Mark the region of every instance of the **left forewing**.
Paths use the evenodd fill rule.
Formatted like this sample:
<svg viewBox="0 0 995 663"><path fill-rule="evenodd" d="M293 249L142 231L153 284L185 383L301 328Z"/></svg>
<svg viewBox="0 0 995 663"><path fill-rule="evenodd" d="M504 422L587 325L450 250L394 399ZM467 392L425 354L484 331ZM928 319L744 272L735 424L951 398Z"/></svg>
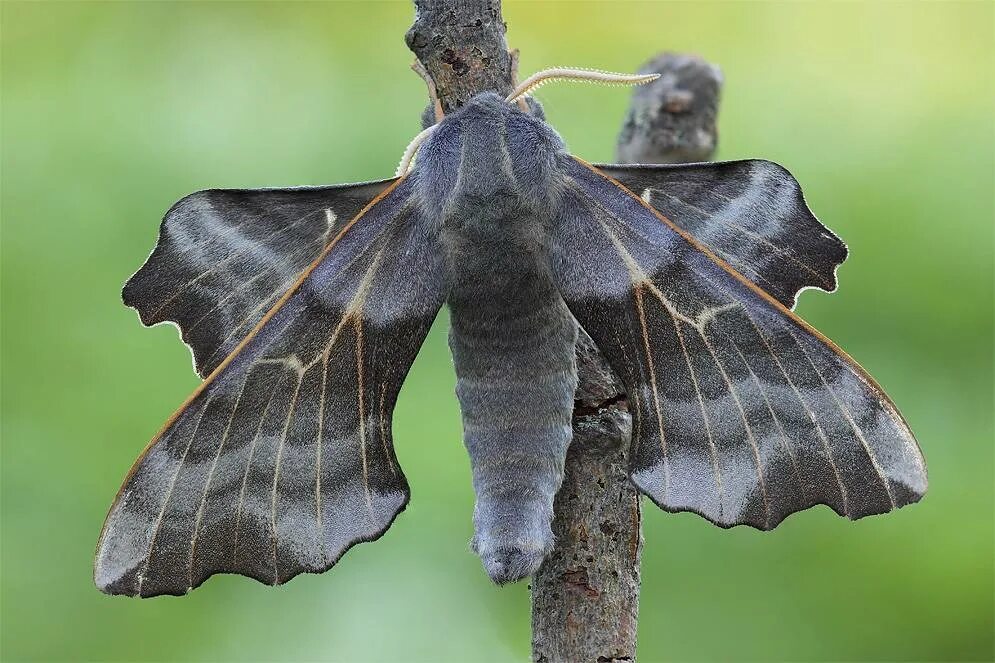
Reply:
<svg viewBox="0 0 995 663"><path fill-rule="evenodd" d="M445 296L439 251L420 216L409 179L394 185L340 232L321 256L173 416L134 465L108 515L97 549L94 581L107 593L134 595L183 594L214 573L240 573L269 584L280 584L300 573L325 571L353 544L378 538L408 501L408 487L395 458L391 438L391 414L400 386Z"/></svg>
<svg viewBox="0 0 995 663"><path fill-rule="evenodd" d="M923 458L909 428L885 393L851 358L769 295L619 184L580 161L566 160L562 206L553 230L552 263L553 275L567 304L626 384L634 419L634 446L631 477L638 487L664 509L697 512L720 526L743 524L769 530L791 513L821 503L851 518L884 512L918 500L927 488Z"/></svg>

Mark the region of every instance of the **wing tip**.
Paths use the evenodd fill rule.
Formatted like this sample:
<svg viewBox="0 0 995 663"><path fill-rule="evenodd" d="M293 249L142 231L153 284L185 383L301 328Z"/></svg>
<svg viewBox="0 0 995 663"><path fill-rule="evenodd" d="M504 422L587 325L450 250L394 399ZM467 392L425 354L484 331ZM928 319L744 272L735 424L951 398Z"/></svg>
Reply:
<svg viewBox="0 0 995 663"><path fill-rule="evenodd" d="M803 189L795 176L784 166L776 162L764 159L750 159L751 165L757 164L770 169L791 183L796 203L803 213L822 230L821 237L827 244L825 251L827 257L832 267L829 274L819 276L826 280L822 283L804 283L795 290L783 303L788 309L792 310L796 307L801 295L806 291L812 289L818 290L828 293L835 293L839 287L838 270L849 257L850 251L845 241L817 217L806 201Z"/></svg>
<svg viewBox="0 0 995 663"><path fill-rule="evenodd" d="M111 572L106 568L104 560L105 550L103 540L98 543L98 549L94 566L93 581L96 588L103 593L108 595L139 596L141 585L139 572L137 567L126 569L122 571Z"/></svg>
<svg viewBox="0 0 995 663"><path fill-rule="evenodd" d="M924 463L917 472L907 480L890 478L888 480L890 488L890 492L894 501L893 511L906 506L917 503L923 499L928 491L928 480Z"/></svg>
<svg viewBox="0 0 995 663"><path fill-rule="evenodd" d="M202 357L198 357L196 349L192 343L186 338L186 331L179 320L166 317L155 319L155 314L159 311L150 311L144 307L133 292L129 295L129 290L133 290L139 286L134 285L136 277L144 270L146 265L144 265L123 285L121 295L122 303L127 307L135 311L142 327L151 328L164 324L174 327L181 343L187 348L190 353L193 370L201 379L205 379L212 371L216 364L207 364Z"/></svg>

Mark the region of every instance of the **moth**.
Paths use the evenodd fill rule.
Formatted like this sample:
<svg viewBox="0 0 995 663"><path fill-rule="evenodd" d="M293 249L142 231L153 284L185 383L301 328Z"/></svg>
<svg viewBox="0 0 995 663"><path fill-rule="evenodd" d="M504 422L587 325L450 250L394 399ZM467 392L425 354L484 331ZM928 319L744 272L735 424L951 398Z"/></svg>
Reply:
<svg viewBox="0 0 995 663"><path fill-rule="evenodd" d="M571 433L576 377L574 346L580 324L624 382L634 426L630 479L639 490L667 512L693 511L723 528L742 524L769 531L792 513L821 503L852 519L889 511L921 499L927 484L923 457L906 422L880 386L848 355L791 311L800 290L811 287L832 291L848 249L808 209L795 179L781 166L760 160L682 165L592 165L570 154L528 93L555 78L638 84L653 78L554 68L528 78L506 98L487 91L445 116L437 105L436 122L411 143L396 178L343 186L201 191L182 199L166 213L151 257L124 287L123 297L147 325L176 322L204 381L168 420L132 467L110 510L97 547L94 582L106 593L137 596L182 595L215 573L238 573L275 586L304 572L323 573L355 544L380 538L409 500L409 489L392 447L391 416L404 379L441 306L451 311L449 339L476 497L472 546L492 579L500 584L533 574L554 544L550 523Z"/></svg>

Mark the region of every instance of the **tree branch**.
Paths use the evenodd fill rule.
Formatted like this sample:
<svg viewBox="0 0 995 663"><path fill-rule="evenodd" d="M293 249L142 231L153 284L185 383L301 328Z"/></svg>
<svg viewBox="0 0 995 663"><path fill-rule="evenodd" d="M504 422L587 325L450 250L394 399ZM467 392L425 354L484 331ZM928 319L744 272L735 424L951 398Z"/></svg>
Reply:
<svg viewBox="0 0 995 663"><path fill-rule="evenodd" d="M579 381L574 414L574 437L568 452L564 481L555 501L553 531L558 544L533 579L533 659L540 663L635 661L642 544L639 495L628 479L631 436L631 423L624 390L588 336L582 333L577 346ZM659 80L634 89L631 105L617 142L619 163L666 163L710 160L717 142L715 122L722 78L718 68L693 55L661 54L641 67L639 73L661 73Z"/></svg>
<svg viewBox="0 0 995 663"><path fill-rule="evenodd" d="M557 545L532 581L533 659L544 663L634 661L638 610L641 539L639 497L627 478L631 425L623 388L590 339L582 330L576 350L579 380L575 403L574 437L567 455L564 481L556 498L553 528ZM500 0L415 0L416 18L405 39L433 82L444 113L452 112L482 90L509 93L513 86L513 64L507 47ZM619 141L620 161L651 163L708 159L715 144L715 115L720 79L717 69L694 57L665 55L650 62L641 70L665 73L656 83L637 89ZM431 123L431 106L424 119Z"/></svg>
<svg viewBox="0 0 995 663"><path fill-rule="evenodd" d="M581 333L577 343L578 387L575 403L572 441L568 450L564 481L555 499L553 529L557 545L532 580L533 659L540 663L635 660L640 575L639 566L642 547L639 496L627 477L632 426L623 387L586 333Z"/></svg>
<svg viewBox="0 0 995 663"><path fill-rule="evenodd" d="M405 36L406 43L422 64L434 82L444 112L448 113L464 104L477 93L492 90L506 95L512 91L512 63L505 39L506 24L502 20L500 0L415 0L416 20Z"/></svg>

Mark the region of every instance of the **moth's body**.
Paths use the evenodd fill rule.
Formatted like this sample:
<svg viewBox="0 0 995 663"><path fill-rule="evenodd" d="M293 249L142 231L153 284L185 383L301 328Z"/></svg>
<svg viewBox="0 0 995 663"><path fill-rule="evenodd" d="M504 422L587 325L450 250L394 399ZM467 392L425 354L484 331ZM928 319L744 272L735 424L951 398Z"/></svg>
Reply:
<svg viewBox="0 0 995 663"><path fill-rule="evenodd" d="M548 125L525 114L495 94L478 95L457 115L442 122L421 149L415 172L428 218L438 219L447 268L451 317L450 342L457 378L456 389L463 415L464 439L471 461L476 495L474 546L492 578L500 581L520 578L535 569L554 543L550 527L553 499L561 481L566 448L569 443L576 377L574 354L577 326L553 281L549 268L549 230L560 185L555 161L565 155L563 143Z"/></svg>
<svg viewBox="0 0 995 663"><path fill-rule="evenodd" d="M883 512L917 501L927 488L924 462L911 431L883 390L853 360L789 310L805 287L835 289L835 269L848 255L844 244L811 214L792 175L776 164L758 160L679 166L594 166L573 157L533 107L511 103L552 70L528 79L508 100L482 93L415 139L397 179L335 187L203 191L184 198L166 214L155 251L125 286L124 298L146 324L176 321L205 380L156 435L128 474L104 524L95 564L95 582L104 592L137 596L185 593L215 573L236 572L270 584L330 568L352 545L381 537L411 495L392 448L391 414L405 376L441 306L451 310L450 343L477 499L473 544L493 580L506 583L534 572L554 542L549 524L571 434L577 326L582 325L625 386L632 425L630 480L664 510L696 512L717 525L771 529L792 513L823 503L850 519ZM566 77L620 80L616 75L566 71ZM405 168L423 138L413 170Z"/></svg>

